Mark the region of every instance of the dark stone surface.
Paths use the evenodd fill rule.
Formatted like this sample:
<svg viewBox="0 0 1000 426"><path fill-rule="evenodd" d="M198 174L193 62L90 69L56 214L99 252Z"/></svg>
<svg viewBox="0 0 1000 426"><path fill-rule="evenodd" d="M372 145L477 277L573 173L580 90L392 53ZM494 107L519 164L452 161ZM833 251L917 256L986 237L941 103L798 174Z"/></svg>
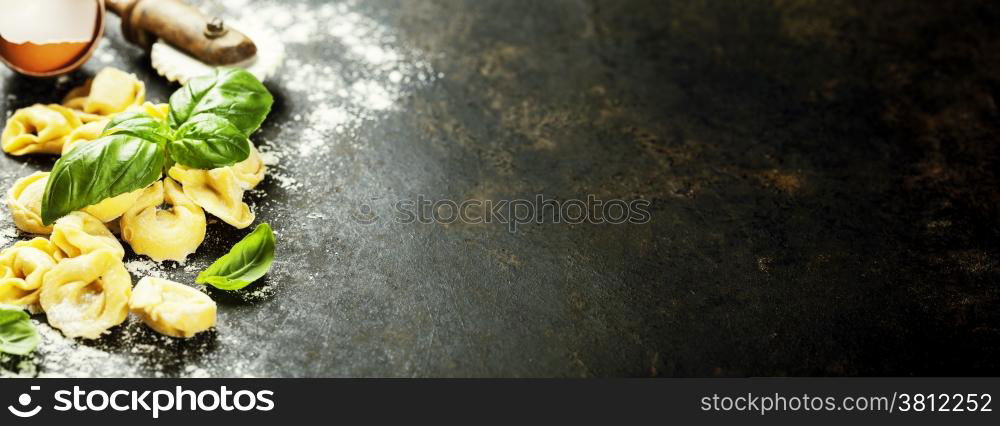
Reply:
<svg viewBox="0 0 1000 426"><path fill-rule="evenodd" d="M251 298L211 292L221 307L219 331L191 342L168 342L132 326L91 345L124 356L139 365L138 374L187 375L193 365L214 375L303 376L638 376L849 375L997 375L1000 350L998 117L995 97L1000 89L1000 7L990 1L682 1L484 0L415 2L380 0L355 6L398 31L403 44L437 55L432 65L446 77L406 95L397 110L370 122L350 136L330 136L336 158L304 158L281 166L306 185L291 191L269 178L254 198L259 216L279 231L279 262L265 284L268 296ZM652 221L643 225L526 225L510 234L505 225L357 223L354 207L369 200L381 216L392 202L421 195L434 199L532 200L537 193L559 199L649 199ZM282 125L312 106L285 90L281 81L269 84L279 100L257 141L295 145L297 134ZM64 88L7 75L0 88L17 96L5 109L58 99ZM195 262L209 262L245 234L215 224ZM155 78L146 59L111 36L134 62L123 64L150 83L152 97L162 99L172 89ZM350 68L336 50L313 46L289 52L309 61ZM0 159L8 184L21 167L48 167L51 159ZM163 348L132 355L135 342L158 344ZM179 271L175 277L191 281L196 272Z"/></svg>

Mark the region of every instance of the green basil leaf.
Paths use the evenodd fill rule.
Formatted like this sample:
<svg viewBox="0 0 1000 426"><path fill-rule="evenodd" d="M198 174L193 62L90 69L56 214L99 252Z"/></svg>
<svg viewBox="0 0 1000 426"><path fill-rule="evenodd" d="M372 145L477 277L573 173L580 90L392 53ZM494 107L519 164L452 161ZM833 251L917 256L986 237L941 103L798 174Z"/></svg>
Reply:
<svg viewBox="0 0 1000 426"><path fill-rule="evenodd" d="M260 278L268 272L273 261L275 248L275 240L273 232L270 226L265 223L257 226L255 230L235 245L230 252L217 260L196 278L196 284L208 284L223 290L239 290Z"/></svg>
<svg viewBox="0 0 1000 426"><path fill-rule="evenodd" d="M270 111L273 101L273 97L263 84L252 74L241 68L217 68L212 75L191 79L187 84L172 95L170 101L169 125L176 130L199 114L212 114L228 120L242 132L248 136L258 129Z"/></svg>
<svg viewBox="0 0 1000 426"><path fill-rule="evenodd" d="M156 118L145 113L137 112L126 112L117 115L112 118L104 130L104 135L117 134L122 134L129 135L148 140L153 142L162 143L172 139L171 131L167 124L162 120Z"/></svg>
<svg viewBox="0 0 1000 426"><path fill-rule="evenodd" d="M170 142L168 150L174 161L185 166L200 169L210 169L229 166L247 159L250 153L250 144L247 136L227 120L212 114L200 114L184 124L177 130L176 135L177 139Z"/></svg>
<svg viewBox="0 0 1000 426"><path fill-rule="evenodd" d="M16 355L26 355L32 352L37 346L39 342L39 337L35 328L31 322L28 314L20 310L16 310L0 308L0 352Z"/></svg>
<svg viewBox="0 0 1000 426"><path fill-rule="evenodd" d="M74 211L100 202L105 199L146 187L160 178L165 159L162 145L127 134L114 134L77 147L57 161L49 177L42 201L41 215L44 223L49 224Z"/></svg>

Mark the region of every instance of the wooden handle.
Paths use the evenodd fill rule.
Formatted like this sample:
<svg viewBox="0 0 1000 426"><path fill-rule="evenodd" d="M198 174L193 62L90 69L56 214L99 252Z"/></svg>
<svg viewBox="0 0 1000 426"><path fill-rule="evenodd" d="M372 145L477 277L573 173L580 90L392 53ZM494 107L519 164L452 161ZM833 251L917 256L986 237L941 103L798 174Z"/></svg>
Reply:
<svg viewBox="0 0 1000 426"><path fill-rule="evenodd" d="M130 6L135 3L135 0L105 0L107 9L119 16L125 16Z"/></svg>
<svg viewBox="0 0 1000 426"><path fill-rule="evenodd" d="M256 54L256 46L247 36L233 29L227 28L219 18L209 19L198 10L179 0L107 0L107 9L121 17L123 34L130 41L148 50L157 39L162 39L209 65L228 65L238 63L251 58Z"/></svg>

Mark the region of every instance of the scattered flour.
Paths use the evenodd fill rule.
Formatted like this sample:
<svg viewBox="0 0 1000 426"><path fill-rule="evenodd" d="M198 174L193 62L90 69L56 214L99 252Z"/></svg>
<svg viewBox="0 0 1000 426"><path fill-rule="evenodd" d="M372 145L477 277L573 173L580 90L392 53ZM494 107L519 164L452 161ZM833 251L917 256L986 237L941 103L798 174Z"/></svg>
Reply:
<svg viewBox="0 0 1000 426"><path fill-rule="evenodd" d="M0 377L127 377L136 375L135 368L126 357L116 355L79 343L72 339L65 338L62 334L45 323L33 319L41 340L34 354L24 358L10 370L0 366Z"/></svg>
<svg viewBox="0 0 1000 426"><path fill-rule="evenodd" d="M132 275L140 278L148 276L158 278L167 278L167 276L161 265L149 259L144 258L125 262L125 267Z"/></svg>
<svg viewBox="0 0 1000 426"><path fill-rule="evenodd" d="M198 367L190 365L184 368L185 376L192 378L209 378L211 377L208 371L203 368Z"/></svg>
<svg viewBox="0 0 1000 426"><path fill-rule="evenodd" d="M279 35L284 43L292 45L311 45L338 52L344 58L326 64L314 63L312 58L289 56L276 80L298 98L309 100L310 110L297 110L282 129L302 133L292 148L299 158L310 158L328 154L338 137L350 136L366 122L378 119L383 113L396 109L398 101L417 88L444 76L435 72L426 53L403 46L396 31L377 20L358 11L362 2L351 0L318 6L289 1L207 0L203 6L226 17L234 26L265 27ZM297 182L286 180L278 183L294 186Z"/></svg>
<svg viewBox="0 0 1000 426"><path fill-rule="evenodd" d="M12 244L17 241L19 236L18 231L11 222L4 222L0 228L0 247L6 247Z"/></svg>

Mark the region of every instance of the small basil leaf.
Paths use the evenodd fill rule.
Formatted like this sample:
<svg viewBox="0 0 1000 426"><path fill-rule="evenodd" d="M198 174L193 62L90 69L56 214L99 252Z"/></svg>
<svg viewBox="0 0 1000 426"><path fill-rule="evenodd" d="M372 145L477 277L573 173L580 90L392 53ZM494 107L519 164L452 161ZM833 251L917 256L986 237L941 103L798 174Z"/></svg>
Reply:
<svg viewBox="0 0 1000 426"><path fill-rule="evenodd" d="M29 315L22 311L0 308L0 352L16 355L26 355L32 352L37 346L39 342L39 337L33 324L31 323Z"/></svg>
<svg viewBox="0 0 1000 426"><path fill-rule="evenodd" d="M177 130L176 135L177 139L170 142L168 150L174 161L185 166L200 169L210 169L229 166L247 159L250 153L250 144L247 136L227 120L212 114L200 114L184 124Z"/></svg>
<svg viewBox="0 0 1000 426"><path fill-rule="evenodd" d="M170 101L169 126L175 130L198 115L208 113L226 119L248 136L258 129L270 111L273 101L273 97L263 84L252 74L241 68L217 68L212 75L191 79L187 84L172 95Z"/></svg>
<svg viewBox="0 0 1000 426"><path fill-rule="evenodd" d="M197 276L196 283L201 284L208 284L223 290L239 290L260 278L268 272L273 261L275 248L275 240L273 232L270 226L265 223L257 226L255 230L235 245L227 254L220 258Z"/></svg>
<svg viewBox="0 0 1000 426"><path fill-rule="evenodd" d="M153 142L162 143L171 139L171 131L165 122L145 113L137 112L128 112L115 115L104 129L104 135L117 134L125 134L148 140Z"/></svg>
<svg viewBox="0 0 1000 426"><path fill-rule="evenodd" d="M42 200L41 216L45 224L50 224L69 213L100 202L106 199L146 187L159 179L165 160L162 145L127 134L114 134L77 147L57 161L49 177Z"/></svg>
<svg viewBox="0 0 1000 426"><path fill-rule="evenodd" d="M204 284L208 284L222 290L233 291L242 289L252 283L250 281L235 279L230 279L225 277L215 276L211 276L204 279Z"/></svg>

